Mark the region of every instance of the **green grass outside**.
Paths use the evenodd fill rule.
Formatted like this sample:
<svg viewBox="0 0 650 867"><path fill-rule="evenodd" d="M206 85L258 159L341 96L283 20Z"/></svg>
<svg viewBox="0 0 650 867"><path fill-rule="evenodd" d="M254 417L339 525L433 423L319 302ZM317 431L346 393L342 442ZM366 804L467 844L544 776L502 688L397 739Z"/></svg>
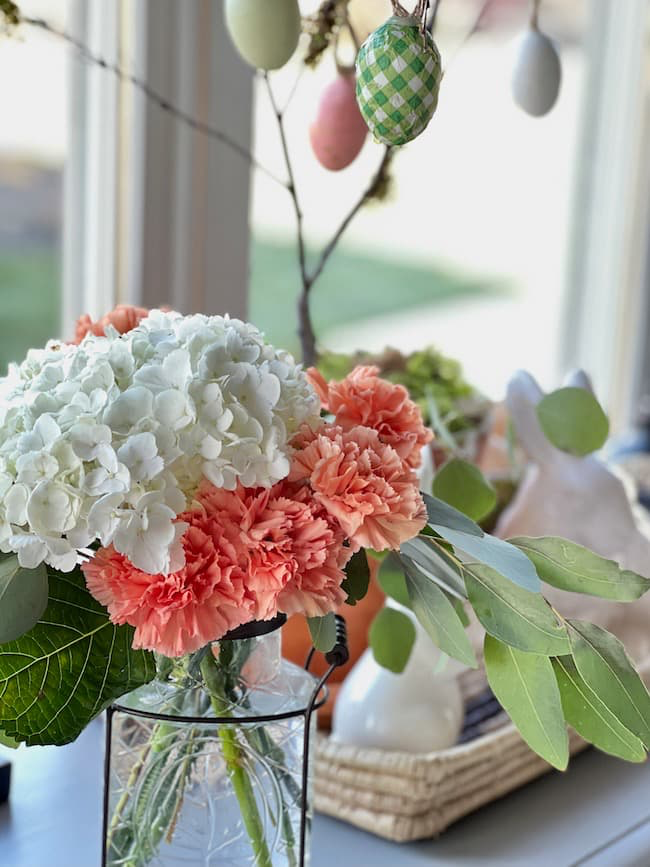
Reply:
<svg viewBox="0 0 650 867"><path fill-rule="evenodd" d="M8 362L23 359L28 348L42 346L50 338L56 336L59 329L60 293L60 263L58 251L48 248L35 250L0 253L0 375L5 373Z"/></svg>
<svg viewBox="0 0 650 867"><path fill-rule="evenodd" d="M397 261L342 247L334 254L313 290L312 310L316 332L322 334L339 324L363 321L368 318L438 304L443 305L464 298L499 294L507 291L507 285L476 280L447 270ZM21 360L30 346L42 346L49 337L58 336L60 300L60 269L58 253L51 249L0 253L0 374L10 360ZM295 352L298 348L295 312L299 281L295 251L292 243L256 239L252 246L250 319L264 331L271 342Z"/></svg>
<svg viewBox="0 0 650 867"><path fill-rule="evenodd" d="M457 272L432 266L402 262L369 253L340 247L333 255L312 291L312 313L316 335L321 335L337 325L363 321L371 317L436 305L443 305L471 297L501 294L509 291L508 284L477 280ZM298 347L296 332L296 304L300 282L296 252L293 243L255 239L252 249L250 319L264 331L271 342L297 353Z"/></svg>

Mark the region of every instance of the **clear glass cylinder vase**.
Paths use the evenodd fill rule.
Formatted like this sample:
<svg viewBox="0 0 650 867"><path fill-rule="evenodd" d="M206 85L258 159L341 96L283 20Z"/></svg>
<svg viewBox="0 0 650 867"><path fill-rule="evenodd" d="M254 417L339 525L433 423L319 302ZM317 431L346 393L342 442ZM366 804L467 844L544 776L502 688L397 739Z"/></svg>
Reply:
<svg viewBox="0 0 650 867"><path fill-rule="evenodd" d="M128 695L109 711L107 729L104 860L105 867L226 867L294 867L309 863L309 827L311 819L311 798L308 769L309 746L312 742L316 715L308 712L317 683L311 674L281 658L279 628L266 634L237 637L210 646L180 660L160 659L156 680Z"/></svg>

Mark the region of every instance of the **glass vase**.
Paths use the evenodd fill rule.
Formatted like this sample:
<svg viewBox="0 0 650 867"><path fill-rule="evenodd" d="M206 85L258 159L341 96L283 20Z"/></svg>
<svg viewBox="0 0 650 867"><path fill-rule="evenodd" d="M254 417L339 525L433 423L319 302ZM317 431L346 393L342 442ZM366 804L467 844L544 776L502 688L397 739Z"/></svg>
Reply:
<svg viewBox="0 0 650 867"><path fill-rule="evenodd" d="M311 801L308 765L315 720L314 706L321 686L311 674L281 658L279 621L247 625L223 640L179 660L159 659L157 679L125 697L108 712L104 820L104 866L115 867L175 867L179 865L234 867L297 867L308 864Z"/></svg>

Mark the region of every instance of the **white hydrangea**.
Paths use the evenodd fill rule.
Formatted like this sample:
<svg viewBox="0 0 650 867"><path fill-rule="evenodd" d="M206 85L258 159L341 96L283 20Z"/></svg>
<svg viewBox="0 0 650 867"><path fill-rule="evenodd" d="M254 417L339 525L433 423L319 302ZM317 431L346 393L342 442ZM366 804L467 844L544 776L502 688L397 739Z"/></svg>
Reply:
<svg viewBox="0 0 650 867"><path fill-rule="evenodd" d="M180 538L186 526L176 521L202 478L231 491L238 485L269 487L289 474L290 438L303 422L317 423L320 403L302 370L288 353L276 351L254 326L232 318L154 311L134 330L123 336L111 329L105 338L88 335L78 347L51 342L45 349L33 351L0 382L0 550L16 552L22 565L31 568L44 561L64 571L73 569L78 560L78 550L97 542L113 545L137 567L151 573L174 571L183 565Z"/></svg>

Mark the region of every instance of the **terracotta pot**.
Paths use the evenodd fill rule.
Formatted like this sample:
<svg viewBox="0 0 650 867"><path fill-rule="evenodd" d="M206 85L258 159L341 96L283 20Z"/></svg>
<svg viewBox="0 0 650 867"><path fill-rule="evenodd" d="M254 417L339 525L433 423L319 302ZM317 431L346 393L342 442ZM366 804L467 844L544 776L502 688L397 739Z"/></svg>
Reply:
<svg viewBox="0 0 650 867"><path fill-rule="evenodd" d="M370 625L376 615L384 607L385 595L376 580L380 562L369 556L371 576L369 589L365 598L355 606L342 605L339 611L345 618L347 624L350 653L350 659L348 663L334 672L329 682L330 696L327 703L319 712L318 717L319 727L327 729L331 727L332 712L340 684L359 659L368 645L367 636ZM282 630L282 640L283 656L298 665L304 665L307 656L312 644L305 617L296 615L289 619ZM325 674L327 664L322 654L316 654L310 670L319 675Z"/></svg>

